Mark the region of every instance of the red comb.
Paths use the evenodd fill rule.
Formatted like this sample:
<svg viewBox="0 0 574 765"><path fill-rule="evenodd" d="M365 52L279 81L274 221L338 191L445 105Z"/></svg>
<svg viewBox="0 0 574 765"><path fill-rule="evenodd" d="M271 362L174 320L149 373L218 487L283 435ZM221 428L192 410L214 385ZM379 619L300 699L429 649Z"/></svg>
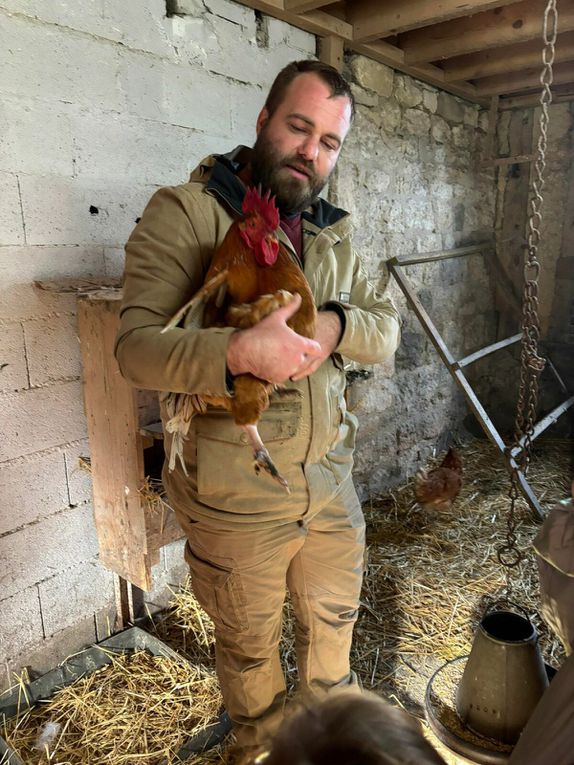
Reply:
<svg viewBox="0 0 574 765"><path fill-rule="evenodd" d="M265 195L262 196L260 185L256 190L254 187L249 187L246 193L243 201L242 210L245 215L255 212L261 216L271 231L275 231L278 228L280 219L278 210L275 203L275 197L271 197L271 192L267 191Z"/></svg>

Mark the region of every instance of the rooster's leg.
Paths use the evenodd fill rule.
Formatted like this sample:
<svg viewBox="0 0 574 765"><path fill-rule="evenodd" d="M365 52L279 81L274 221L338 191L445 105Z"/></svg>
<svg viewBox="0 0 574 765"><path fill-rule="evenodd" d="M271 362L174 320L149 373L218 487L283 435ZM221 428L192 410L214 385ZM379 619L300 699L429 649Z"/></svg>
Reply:
<svg viewBox="0 0 574 765"><path fill-rule="evenodd" d="M241 425L253 449L255 471L259 473L262 468L264 470L285 489L287 493L290 493L289 487L287 481L279 472L272 461L268 451L261 439L256 425Z"/></svg>

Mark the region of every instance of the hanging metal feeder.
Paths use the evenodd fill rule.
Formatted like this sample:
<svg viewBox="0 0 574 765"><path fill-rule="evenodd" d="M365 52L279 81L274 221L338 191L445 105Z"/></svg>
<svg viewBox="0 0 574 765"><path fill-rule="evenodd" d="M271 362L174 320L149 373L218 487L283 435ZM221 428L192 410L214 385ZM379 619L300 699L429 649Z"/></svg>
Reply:
<svg viewBox="0 0 574 765"><path fill-rule="evenodd" d="M428 683L425 702L427 720L435 735L451 750L474 762L486 765L499 765L506 763L514 745L548 684L548 675L538 645L536 630L524 612L518 614L497 602L489 607L477 629L470 654L448 662L437 670ZM443 690L441 703L438 688ZM508 603L520 611L521 607Z"/></svg>

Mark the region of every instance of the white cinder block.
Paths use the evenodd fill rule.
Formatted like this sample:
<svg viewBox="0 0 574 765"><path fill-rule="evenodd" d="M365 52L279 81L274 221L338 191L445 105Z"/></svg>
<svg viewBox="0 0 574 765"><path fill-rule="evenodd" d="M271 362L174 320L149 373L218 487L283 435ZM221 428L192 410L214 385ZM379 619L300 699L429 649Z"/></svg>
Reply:
<svg viewBox="0 0 574 765"><path fill-rule="evenodd" d="M92 485L91 474L84 468L80 466L80 457L90 457L89 439L83 439L82 441L71 444L63 448L63 452L66 468L70 505L75 506L92 500Z"/></svg>
<svg viewBox="0 0 574 765"><path fill-rule="evenodd" d="M73 142L68 119L57 107L35 99L22 99L6 96L0 109L0 171L31 173L41 174L50 173L65 175L73 175Z"/></svg>
<svg viewBox="0 0 574 765"><path fill-rule="evenodd" d="M257 116L263 107L266 94L263 89L250 86L237 86L234 100L232 113L233 135L236 144L240 143L250 146L254 144L256 137L256 132L255 128Z"/></svg>
<svg viewBox="0 0 574 765"><path fill-rule="evenodd" d="M105 109L123 109L124 99L118 79L120 49L114 44L104 40L98 40L79 33L75 33L58 26L38 24L17 16L3 16L0 28L0 50L4 51L3 64L0 68L0 93L51 101L60 101Z"/></svg>
<svg viewBox="0 0 574 765"><path fill-rule="evenodd" d="M40 290L33 286L33 280L55 280L66 277L104 276L105 271L103 247L0 247L0 321L13 321L50 315L56 312L72 313L76 311L77 297L73 294L61 294Z"/></svg>
<svg viewBox="0 0 574 765"><path fill-rule="evenodd" d="M120 65L119 78L120 86L125 95L127 112L148 119L167 122L165 114L164 75L165 62L136 52L125 50L120 59Z"/></svg>
<svg viewBox="0 0 574 765"><path fill-rule="evenodd" d="M289 46L294 48L306 55L300 56L298 58L316 58L316 53L317 43L316 36L303 30L291 25L287 25L287 34L286 41Z"/></svg>
<svg viewBox="0 0 574 765"><path fill-rule="evenodd" d="M76 171L79 178L92 178L130 180L137 184L176 185L187 181L187 158L203 158L213 146L216 137L198 131L133 117L111 114L98 117L85 113L74 120L75 143L77 148Z"/></svg>
<svg viewBox="0 0 574 765"><path fill-rule="evenodd" d="M24 322L24 330L31 386L41 386L52 381L81 376L81 367L80 348L76 318L72 315L61 315Z"/></svg>
<svg viewBox="0 0 574 765"><path fill-rule="evenodd" d="M115 0L104 0L104 20L107 28L106 35L126 46L146 51L159 56L173 56L174 52L168 33L169 25L165 24L166 6L165 0L124 0L120 3Z"/></svg>
<svg viewBox="0 0 574 765"><path fill-rule="evenodd" d="M3 436L0 442L0 461L12 459L80 439L86 437L86 423L82 405L81 388L80 382L73 382L58 383L47 387L28 390L13 394L0 394L0 410L10 414L3 418Z"/></svg>
<svg viewBox="0 0 574 765"><path fill-rule="evenodd" d="M71 567L92 559L97 555L97 539L92 520L92 507L88 505L69 509L0 538L0 592L8 597Z"/></svg>
<svg viewBox="0 0 574 765"><path fill-rule="evenodd" d="M242 26L250 36L254 36L256 29L255 14L253 10L237 2L232 2L229 0L206 0L205 5L210 13L216 17L228 20Z"/></svg>
<svg viewBox="0 0 574 765"><path fill-rule="evenodd" d="M114 597L112 573L104 568L96 561L87 561L42 582L38 586L42 610L45 634L48 636L73 625L108 604Z"/></svg>
<svg viewBox="0 0 574 765"><path fill-rule="evenodd" d="M123 248L104 247L104 259L106 276L114 278L121 278L123 274L125 261L125 252Z"/></svg>
<svg viewBox="0 0 574 765"><path fill-rule="evenodd" d="M19 652L22 646L33 642L42 636L42 621L37 587L32 586L22 590L16 595L0 600L0 612L2 616L2 627L0 631L0 656L5 659Z"/></svg>
<svg viewBox="0 0 574 765"><path fill-rule="evenodd" d="M80 179L69 179L52 176L39 177L22 175L21 190L28 244L94 244L123 245L154 189L141 184L133 186Z"/></svg>
<svg viewBox="0 0 574 765"><path fill-rule="evenodd" d="M37 19L81 31L96 33L101 33L103 25L102 23L104 7L104 0L90 0L86 2L78 2L78 0L2 0L2 8L27 16L31 19Z"/></svg>
<svg viewBox="0 0 574 765"><path fill-rule="evenodd" d="M231 123L230 112L236 86L226 78L214 75L202 70L169 64L165 66L165 118L173 124L193 128L216 135L225 135L229 133Z"/></svg>
<svg viewBox="0 0 574 765"><path fill-rule="evenodd" d="M13 391L28 387L28 379L23 330L19 323L2 326L2 344L0 348L0 391Z"/></svg>
<svg viewBox="0 0 574 765"><path fill-rule="evenodd" d="M13 174L5 173L0 172L0 245L21 244L25 243L25 238L20 195L17 176Z"/></svg>
<svg viewBox="0 0 574 765"><path fill-rule="evenodd" d="M68 496L64 455L60 450L53 450L6 462L0 463L0 535L68 507Z"/></svg>

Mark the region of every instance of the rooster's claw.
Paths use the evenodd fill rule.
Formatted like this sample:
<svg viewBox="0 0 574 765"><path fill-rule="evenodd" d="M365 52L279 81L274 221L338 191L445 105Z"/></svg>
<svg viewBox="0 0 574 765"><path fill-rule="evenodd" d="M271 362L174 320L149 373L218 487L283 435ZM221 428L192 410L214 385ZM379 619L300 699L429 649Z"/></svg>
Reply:
<svg viewBox="0 0 574 765"><path fill-rule="evenodd" d="M272 461L266 449L259 449L254 451L254 469L258 475L261 469L265 470L268 474L282 486L289 495L290 493L289 485L287 481L279 472Z"/></svg>

